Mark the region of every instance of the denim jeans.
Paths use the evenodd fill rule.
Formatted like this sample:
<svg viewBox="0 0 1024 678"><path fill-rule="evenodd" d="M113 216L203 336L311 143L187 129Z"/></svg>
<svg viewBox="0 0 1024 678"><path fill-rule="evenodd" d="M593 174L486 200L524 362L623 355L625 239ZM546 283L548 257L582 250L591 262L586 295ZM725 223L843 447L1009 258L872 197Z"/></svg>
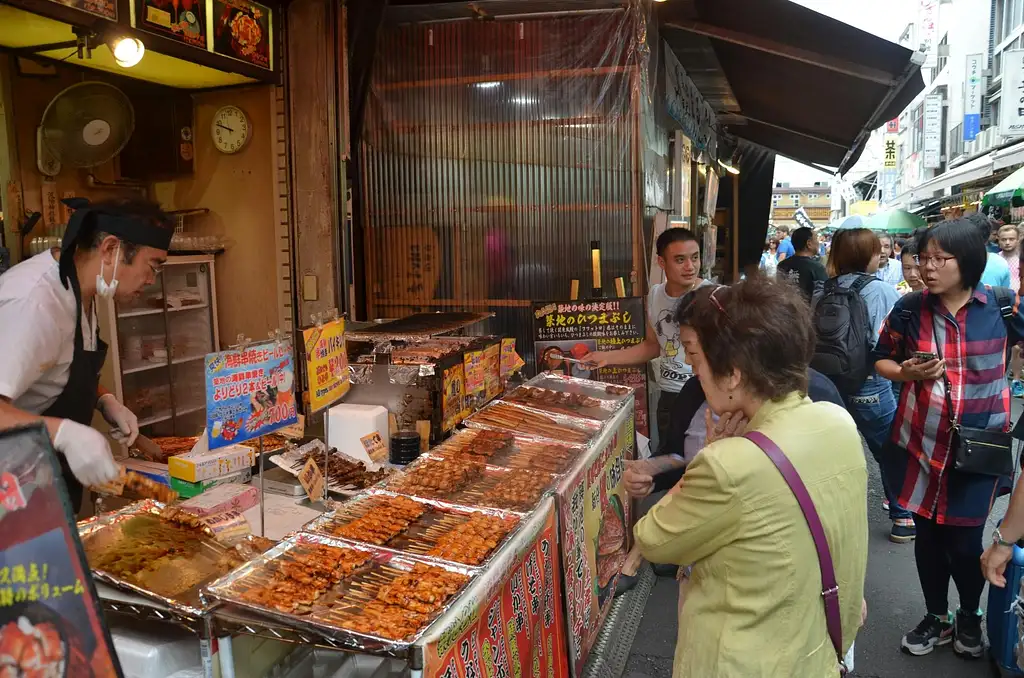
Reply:
<svg viewBox="0 0 1024 678"><path fill-rule="evenodd" d="M891 382L875 374L870 376L857 394L846 398L847 408L856 423L880 469L884 493L890 507L890 519L911 519L910 512L898 506L899 486L889 482L882 459L883 447L889 436L897 405Z"/></svg>

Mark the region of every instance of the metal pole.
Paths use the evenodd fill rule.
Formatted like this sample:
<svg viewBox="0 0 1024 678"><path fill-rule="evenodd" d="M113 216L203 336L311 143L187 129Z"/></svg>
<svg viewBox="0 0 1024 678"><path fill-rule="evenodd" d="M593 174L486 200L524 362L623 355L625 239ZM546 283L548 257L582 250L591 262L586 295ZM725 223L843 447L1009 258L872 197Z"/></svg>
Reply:
<svg viewBox="0 0 1024 678"><path fill-rule="evenodd" d="M221 671L221 678L235 678L235 670L233 658L232 637L230 634L219 638L218 637L219 660Z"/></svg>
<svg viewBox="0 0 1024 678"><path fill-rule="evenodd" d="M262 434L259 438L259 449L258 466L260 486L260 537L266 537L265 514L265 500L263 459L264 447Z"/></svg>

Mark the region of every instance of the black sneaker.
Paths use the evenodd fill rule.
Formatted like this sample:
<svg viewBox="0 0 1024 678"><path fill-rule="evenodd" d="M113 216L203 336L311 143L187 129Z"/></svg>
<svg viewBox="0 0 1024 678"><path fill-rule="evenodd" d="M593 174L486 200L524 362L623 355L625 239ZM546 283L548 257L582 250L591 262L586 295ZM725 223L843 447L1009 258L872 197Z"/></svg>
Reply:
<svg viewBox="0 0 1024 678"><path fill-rule="evenodd" d="M954 631L954 640L953 649L957 655L967 658L978 658L982 656L985 648L982 632L982 617L975 613L970 613L958 610L956 616Z"/></svg>
<svg viewBox="0 0 1024 678"><path fill-rule="evenodd" d="M901 649L905 652L915 656L920 656L928 654L937 646L949 644L952 640L953 626L948 620L941 619L931 614L927 614L914 630L905 635L901 642Z"/></svg>
<svg viewBox="0 0 1024 678"><path fill-rule="evenodd" d="M916 528L912 520L895 520L893 522L889 537L890 542L901 544L913 541L916 537Z"/></svg>

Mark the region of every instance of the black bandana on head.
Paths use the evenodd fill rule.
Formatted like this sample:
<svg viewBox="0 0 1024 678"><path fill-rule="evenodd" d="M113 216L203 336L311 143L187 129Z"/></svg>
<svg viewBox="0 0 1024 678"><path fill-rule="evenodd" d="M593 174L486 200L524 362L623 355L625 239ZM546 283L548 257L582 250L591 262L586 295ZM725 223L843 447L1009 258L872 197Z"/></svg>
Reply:
<svg viewBox="0 0 1024 678"><path fill-rule="evenodd" d="M173 232L171 228L153 223L167 220L165 215L155 212L152 219L108 205L94 205L86 198L67 198L61 202L74 210L70 218L62 241L59 265L60 280L67 290L69 277L74 265L73 257L78 246L91 234L97 232L109 233L133 245L147 246L166 251L169 247Z"/></svg>

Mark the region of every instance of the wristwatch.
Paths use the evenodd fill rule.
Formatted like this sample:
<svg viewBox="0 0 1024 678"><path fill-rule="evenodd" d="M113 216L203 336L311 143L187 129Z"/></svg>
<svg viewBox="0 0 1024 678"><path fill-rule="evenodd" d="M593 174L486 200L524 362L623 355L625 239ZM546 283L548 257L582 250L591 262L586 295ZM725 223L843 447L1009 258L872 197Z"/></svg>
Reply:
<svg viewBox="0 0 1024 678"><path fill-rule="evenodd" d="M1009 542L1005 540L998 526L993 533L993 544L1006 547L1018 546L1024 549L1024 537L1014 542Z"/></svg>

